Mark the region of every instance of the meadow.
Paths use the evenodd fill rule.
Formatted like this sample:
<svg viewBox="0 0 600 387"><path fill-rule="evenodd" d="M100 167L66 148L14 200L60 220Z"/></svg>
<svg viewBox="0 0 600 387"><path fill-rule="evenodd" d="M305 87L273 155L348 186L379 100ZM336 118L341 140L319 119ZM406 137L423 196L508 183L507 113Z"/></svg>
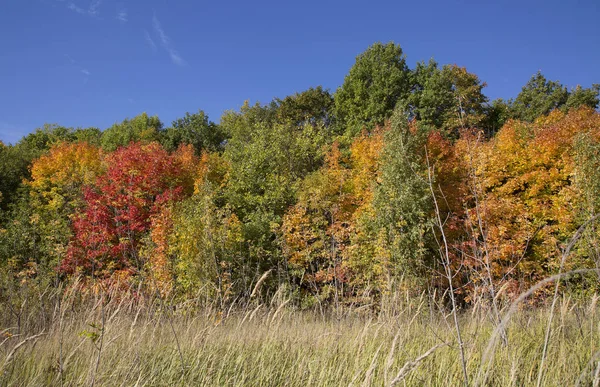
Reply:
<svg viewBox="0 0 600 387"><path fill-rule="evenodd" d="M256 300L246 305L232 305L227 311L189 301L175 305L165 300L144 301L107 294L83 298L75 291L50 291L10 307L3 303L0 336L0 384L4 386L94 386L149 386L178 385L239 386L421 386L460 385L465 383L458 342L450 311L437 296L423 293L419 298L399 293L382 300L375 314L372 306L354 308L347 306L322 310L301 311L293 307L280 292L269 300ZM552 304L532 306L524 302L510 317L508 305L501 311L508 321L502 335L488 307L481 302L457 313L465 355L468 385L530 386L600 385L600 317L597 294L583 301L564 296L557 299L552 313Z"/></svg>
<svg viewBox="0 0 600 387"><path fill-rule="evenodd" d="M597 307L600 290L600 85L569 87L535 72L515 98L490 100L479 77L458 65L419 62L411 69L399 44L376 42L360 54L335 92L318 85L266 103L246 100L238 109L224 111L217 124L201 109L167 123L145 112L103 128L42 125L14 144L0 143L0 386L461 386L600 386L600 327Z"/></svg>

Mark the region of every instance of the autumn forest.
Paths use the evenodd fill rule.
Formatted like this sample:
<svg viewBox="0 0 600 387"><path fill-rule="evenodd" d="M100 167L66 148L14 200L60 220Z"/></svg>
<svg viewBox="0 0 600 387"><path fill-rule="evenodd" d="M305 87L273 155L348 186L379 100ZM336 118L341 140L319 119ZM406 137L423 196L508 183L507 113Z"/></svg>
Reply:
<svg viewBox="0 0 600 387"><path fill-rule="evenodd" d="M314 379L288 374L286 379L274 379L277 371L236 380L240 372L210 374L192 383L193 358L186 350L185 333L171 322L204 312L210 329L222 329L232 317L240 330L262 313L272 333L275 320L284 326L295 313L310 319L387 318L409 312L423 317L421 338L438 310L443 342L456 342L438 350L454 355L448 373L428 381L452 380L466 384L507 383L549 385L566 377L548 364L567 362L584 385L592 385L596 359L590 348L580 350L588 357L567 361L564 345L585 346L600 334L594 327L595 310L581 316L580 332L555 333L574 337L576 344L551 345L553 320L575 318L560 307L584 310L600 289L597 270L600 265L600 118L598 111L600 85L569 88L536 72L513 99L490 101L485 94L485 81L459 65L422 62L410 69L400 45L375 43L362 52L336 91L316 87L265 103L245 102L239 110L226 111L216 124L201 109L167 124L145 113L104 128L71 128L49 123L12 144L0 144L0 332L16 345L10 326L29 333L50 332L56 319L71 310L95 310L94 324L78 336L93 355L93 364L69 367L62 353L56 370L33 383L113 384L101 360L108 348L109 306L134 305L125 318L138 320L133 308L166 312L164 335L177 338L176 365L141 384L156 384L181 382L193 384L277 385L288 379L301 385L335 385L339 382L424 385L411 369L392 372L417 355L435 370L441 360L424 352L435 344L435 339L408 348L401 362L392 356L400 333L360 333L375 337L365 348L365 363L323 362L335 366ZM535 367L520 375L511 352L507 313L523 313L522 309L539 310ZM0 357L0 381L15 383L20 369L37 355L21 353L21 360ZM484 343L497 332L498 366L485 370ZM266 369L238 354L243 370ZM481 312L483 325L464 319ZM349 347L337 351L338 360L355 351ZM348 366L353 370L347 377L333 374ZM484 335L489 335L469 348L469 338ZM57 341L45 349L58 357ZM349 322L341 337L357 328ZM378 360L379 343L386 344ZM131 337L129 325L122 331Z"/></svg>

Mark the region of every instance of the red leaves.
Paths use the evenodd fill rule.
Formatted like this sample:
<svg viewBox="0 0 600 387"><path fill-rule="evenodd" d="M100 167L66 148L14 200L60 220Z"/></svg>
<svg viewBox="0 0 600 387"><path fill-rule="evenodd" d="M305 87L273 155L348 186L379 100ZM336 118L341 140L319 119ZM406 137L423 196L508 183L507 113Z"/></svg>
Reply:
<svg viewBox="0 0 600 387"><path fill-rule="evenodd" d="M158 143L147 144L133 143L126 147L120 148L105 158L106 173L97 178L96 183L84 189L85 211L76 216L73 224L75 236L70 245L67 256L60 266L60 270L65 273L83 272L85 274L102 277L108 277L116 270L134 271L141 268L138 250L142 237L148 232L151 224L151 217L159 212L163 204L182 199L184 190L190 191L189 164L195 162L187 157L182 157L185 147L170 156Z"/></svg>

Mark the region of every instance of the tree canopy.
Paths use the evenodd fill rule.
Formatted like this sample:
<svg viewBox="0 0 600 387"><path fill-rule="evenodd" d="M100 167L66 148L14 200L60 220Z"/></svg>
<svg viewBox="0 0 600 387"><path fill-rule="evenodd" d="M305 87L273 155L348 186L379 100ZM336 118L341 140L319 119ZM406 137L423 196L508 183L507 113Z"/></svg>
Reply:
<svg viewBox="0 0 600 387"><path fill-rule="evenodd" d="M251 302L261 292L280 296L284 292L302 308L344 303L377 306L382 298L401 290L409 293L454 291L462 302L509 300L535 282L562 269L596 267L600 262L597 226L583 233L566 263L561 261L561 250L575 230L600 211L600 115L598 111L600 85L568 87L537 72L514 99L489 100L485 93L486 82L460 65L420 62L411 70L399 44L375 43L360 54L335 93L318 86L263 102L244 102L240 109L227 111L214 123L202 109L175 119L167 128L158 117L142 113L105 128L71 128L48 123L12 145L0 144L0 271L4 282L53 284L78 282L89 289L140 289L138 293L209 300L223 310L237 302ZM597 280L583 275L559 285L582 292L599 290ZM550 288L542 288L533 298L543 300ZM440 267L453 271L452 287Z"/></svg>
<svg viewBox="0 0 600 387"><path fill-rule="evenodd" d="M386 44L375 43L357 57L356 61L345 78L343 83L335 94L335 113L340 127L347 136L354 137L364 128L368 130L372 129L377 125L382 125L390 117L395 106L399 100L407 97L410 92L410 72L402 48L398 45L391 42Z"/></svg>

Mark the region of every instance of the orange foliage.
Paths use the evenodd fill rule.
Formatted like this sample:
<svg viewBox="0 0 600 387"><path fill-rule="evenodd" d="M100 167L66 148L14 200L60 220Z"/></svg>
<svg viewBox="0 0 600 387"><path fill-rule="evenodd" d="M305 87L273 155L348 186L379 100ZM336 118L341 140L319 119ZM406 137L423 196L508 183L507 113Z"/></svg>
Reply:
<svg viewBox="0 0 600 387"><path fill-rule="evenodd" d="M147 264L152 272L154 281L157 289L163 295L169 294L172 290L173 284L173 279L169 256L169 238L173 225L173 207L172 203L165 203L159 211L150 218L150 236L154 246L147 255Z"/></svg>
<svg viewBox="0 0 600 387"><path fill-rule="evenodd" d="M576 167L574 160L574 140L578 134L590 131L600 136L600 116L591 110L583 109L566 114L557 111L530 124L510 120L491 141L486 142L473 136L464 136L454 146L465 171L463 187L467 189L465 193L449 193L449 197L460 197L466 210L464 217L466 234L461 238L455 235L455 246L460 246L463 261L471 270L470 276L472 294L490 287L486 266L490 268L492 283L495 287L505 286L507 296L513 297L533 283L557 271L561 255L560 246L569 239L578 226L577 209L580 194L573 183ZM570 266L586 264L572 257L569 261Z"/></svg>
<svg viewBox="0 0 600 387"><path fill-rule="evenodd" d="M333 144L326 156L325 165L318 171L310 175L304 180L297 204L289 209L284 218L282 229L284 244L284 253L301 279L301 285L309 286L313 292L317 287L349 282L351 273L349 257L352 240L357 231L356 226L357 217L370 205L373 196L372 187L376 179L378 164L378 157L383 145L383 131L379 129L369 134L365 132L352 143L350 160L345 160L340 151L337 143Z"/></svg>
<svg viewBox="0 0 600 387"><path fill-rule="evenodd" d="M31 180L28 184L33 188L40 191L48 189L52 187L73 188L78 188L86 184L90 184L104 171L105 167L101 161L103 157L101 150L97 147L86 143L60 143L53 146L47 154L34 161L31 168Z"/></svg>
<svg viewBox="0 0 600 387"><path fill-rule="evenodd" d="M204 151L196 167L194 185L194 192L199 193L207 182L211 184L216 188L221 188L226 184L227 178L227 174L229 170L229 165L227 161L217 153L213 153Z"/></svg>

